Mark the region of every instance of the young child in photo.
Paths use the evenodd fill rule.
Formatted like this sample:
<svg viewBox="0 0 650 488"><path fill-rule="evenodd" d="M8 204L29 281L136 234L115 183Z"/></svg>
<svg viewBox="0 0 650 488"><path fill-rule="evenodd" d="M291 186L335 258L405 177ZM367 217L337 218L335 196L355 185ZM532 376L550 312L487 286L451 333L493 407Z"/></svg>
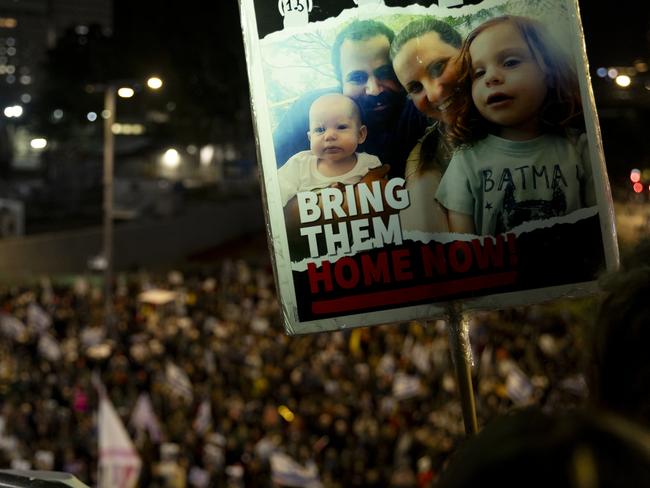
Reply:
<svg viewBox="0 0 650 488"><path fill-rule="evenodd" d="M461 51L460 88L456 103L457 113L446 134L458 148L454 154L437 190L436 198L448 211L450 232L492 235L507 231L525 222L565 215L584 207L595 205L595 193L585 134L579 132L584 123L577 79L572 63L553 45L540 22L523 17L505 16L488 20L468 35Z"/></svg>
<svg viewBox="0 0 650 488"><path fill-rule="evenodd" d="M300 152L292 156L278 171L282 203L283 207L299 192L316 190L340 184L346 185L359 183L364 176L373 168L380 167L381 163L377 157L369 154L356 152L358 145L364 142L368 129L362 124L360 111L356 103L350 98L341 94L332 93L321 96L312 103L309 114L309 129L307 136L310 142L310 150Z"/></svg>

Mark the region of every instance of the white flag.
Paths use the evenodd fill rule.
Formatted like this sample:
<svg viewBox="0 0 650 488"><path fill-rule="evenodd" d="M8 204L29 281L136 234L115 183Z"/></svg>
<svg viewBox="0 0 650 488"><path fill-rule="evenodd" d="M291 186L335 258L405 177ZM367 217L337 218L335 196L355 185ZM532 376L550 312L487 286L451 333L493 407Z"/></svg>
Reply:
<svg viewBox="0 0 650 488"><path fill-rule="evenodd" d="M26 333L27 329L26 327L20 320L13 316L8 314L0 314L0 332L5 336L14 340L18 340Z"/></svg>
<svg viewBox="0 0 650 488"><path fill-rule="evenodd" d="M530 402L534 391L534 388L530 380L522 370L516 366L514 364L506 376L506 389L508 397L512 400L514 404L519 406L526 405Z"/></svg>
<svg viewBox="0 0 650 488"><path fill-rule="evenodd" d="M39 333L45 332L51 326L52 320L49 314L39 305L35 303L30 303L27 309L27 322L28 326Z"/></svg>
<svg viewBox="0 0 650 488"><path fill-rule="evenodd" d="M51 335L47 333L45 333L40 336L38 344L38 350L41 355L46 359L51 362L56 362L60 360L62 355L62 351L60 346L57 340Z"/></svg>
<svg viewBox="0 0 650 488"><path fill-rule="evenodd" d="M211 428L213 422L210 401L206 399L207 400L203 400L199 406L196 417L193 423L193 426L196 432L200 434L203 434Z"/></svg>
<svg viewBox="0 0 650 488"><path fill-rule="evenodd" d="M210 473L194 465L190 470L188 474L188 479L190 486L198 488L208 488L210 484Z"/></svg>
<svg viewBox="0 0 650 488"><path fill-rule="evenodd" d="M420 380L417 376L405 374L405 373L400 372L395 375L392 388L394 397L399 400L405 400L417 396L421 390L421 384Z"/></svg>
<svg viewBox="0 0 650 488"><path fill-rule="evenodd" d="M137 485L141 467L141 461L127 432L115 409L106 395L101 395L100 400L98 421L99 453L99 479L98 488L133 488Z"/></svg>
<svg viewBox="0 0 650 488"><path fill-rule="evenodd" d="M139 396L131 415L130 423L134 428L140 432L147 431L152 441L158 444L161 440L161 431L159 422L155 413L148 393L144 392Z"/></svg>
<svg viewBox="0 0 650 488"><path fill-rule="evenodd" d="M172 362L168 362L166 366L166 380L172 392L190 402L193 400L193 394L192 385L188 376L183 370Z"/></svg>
<svg viewBox="0 0 650 488"><path fill-rule="evenodd" d="M292 487L315 488L321 488L322 484L319 478L317 466L313 462L309 462L306 467L301 465L288 455L278 452L276 452L271 455L270 461L272 477L272 482L283 486Z"/></svg>

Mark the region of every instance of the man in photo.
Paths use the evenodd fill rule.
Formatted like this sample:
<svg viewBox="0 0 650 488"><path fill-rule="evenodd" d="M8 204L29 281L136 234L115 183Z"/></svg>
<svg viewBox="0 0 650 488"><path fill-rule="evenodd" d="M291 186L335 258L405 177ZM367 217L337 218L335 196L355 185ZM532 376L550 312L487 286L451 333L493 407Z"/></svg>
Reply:
<svg viewBox="0 0 650 488"><path fill-rule="evenodd" d="M389 56L389 47L395 33L382 23L372 20L357 20L350 23L339 32L332 47L332 64L339 83L338 87L311 91L302 96L292 105L278 125L273 135L277 164L282 167L292 155L310 149L305 134L309 129L309 109L315 100L325 94L338 92L350 97L361 107L363 122L368 128L368 136L358 150L378 157L382 162L390 165L390 176L404 176L405 161L410 151L424 132L427 124L426 118L417 111L406 95L394 73Z"/></svg>

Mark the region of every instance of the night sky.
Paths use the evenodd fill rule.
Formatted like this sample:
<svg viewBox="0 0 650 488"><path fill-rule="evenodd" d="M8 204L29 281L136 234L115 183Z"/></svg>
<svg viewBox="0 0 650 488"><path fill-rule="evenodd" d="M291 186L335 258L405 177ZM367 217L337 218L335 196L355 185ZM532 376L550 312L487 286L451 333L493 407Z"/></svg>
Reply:
<svg viewBox="0 0 650 488"><path fill-rule="evenodd" d="M587 50L591 65L630 66L637 58L648 58L650 47L648 32L650 28L650 3L643 1L630 1L604 2L589 0L580 0L581 15L585 34Z"/></svg>
<svg viewBox="0 0 650 488"><path fill-rule="evenodd" d="M115 34L131 47L147 51L152 62L159 56L164 57L163 49L166 45L203 38L215 42L215 57L223 55L216 46L222 45L232 56L239 57L242 64L244 58L237 0L202 2L195 0L185 0L181 10L176 2L155 2L148 0L134 2L130 0L115 0ZM615 2L607 1L579 0L588 54L592 65L631 65L637 58L648 58L650 47L648 32L650 28L650 4L645 1L621 0ZM264 4L270 4L275 10L278 3L274 0L262 0Z"/></svg>
<svg viewBox="0 0 650 488"><path fill-rule="evenodd" d="M140 75L145 76L153 70L159 70L169 82L169 88L175 83L188 102L203 112L204 117L220 117L228 121L233 113L241 113L240 120L247 121L241 127L245 139L252 140L252 124L249 118L248 83L237 0L214 0L205 3L198 0L183 0L181 9L177 2L144 0L115 0L114 34L116 40L131 62L130 71L141 71ZM579 0L587 50L598 108L618 106L620 101L611 99L611 88L594 75L596 68L603 66L632 66L638 58L650 62L650 4L645 1L619 0L611 1ZM610 174L624 180L628 161L646 161L650 165L650 144L644 130L647 125L649 103L645 103L645 92L644 99L632 104L637 113L632 117L621 117L620 113L602 112L600 122ZM277 9L277 0L256 0L268 11ZM344 0L330 0L326 7L320 7L323 15ZM407 0L385 0L386 4Z"/></svg>

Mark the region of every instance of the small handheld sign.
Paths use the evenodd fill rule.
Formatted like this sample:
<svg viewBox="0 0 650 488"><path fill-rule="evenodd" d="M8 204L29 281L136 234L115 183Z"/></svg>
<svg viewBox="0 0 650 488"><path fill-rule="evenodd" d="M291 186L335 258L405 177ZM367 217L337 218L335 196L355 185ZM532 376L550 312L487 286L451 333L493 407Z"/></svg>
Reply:
<svg viewBox="0 0 650 488"><path fill-rule="evenodd" d="M619 265L612 206L576 0L518 0L410 1L280 0L275 12L270 1L240 0L253 110L275 275L287 334L302 334L420 318L446 317L466 431L470 435L478 430L470 366L470 350L465 310L493 309L591 293L598 275Z"/></svg>

